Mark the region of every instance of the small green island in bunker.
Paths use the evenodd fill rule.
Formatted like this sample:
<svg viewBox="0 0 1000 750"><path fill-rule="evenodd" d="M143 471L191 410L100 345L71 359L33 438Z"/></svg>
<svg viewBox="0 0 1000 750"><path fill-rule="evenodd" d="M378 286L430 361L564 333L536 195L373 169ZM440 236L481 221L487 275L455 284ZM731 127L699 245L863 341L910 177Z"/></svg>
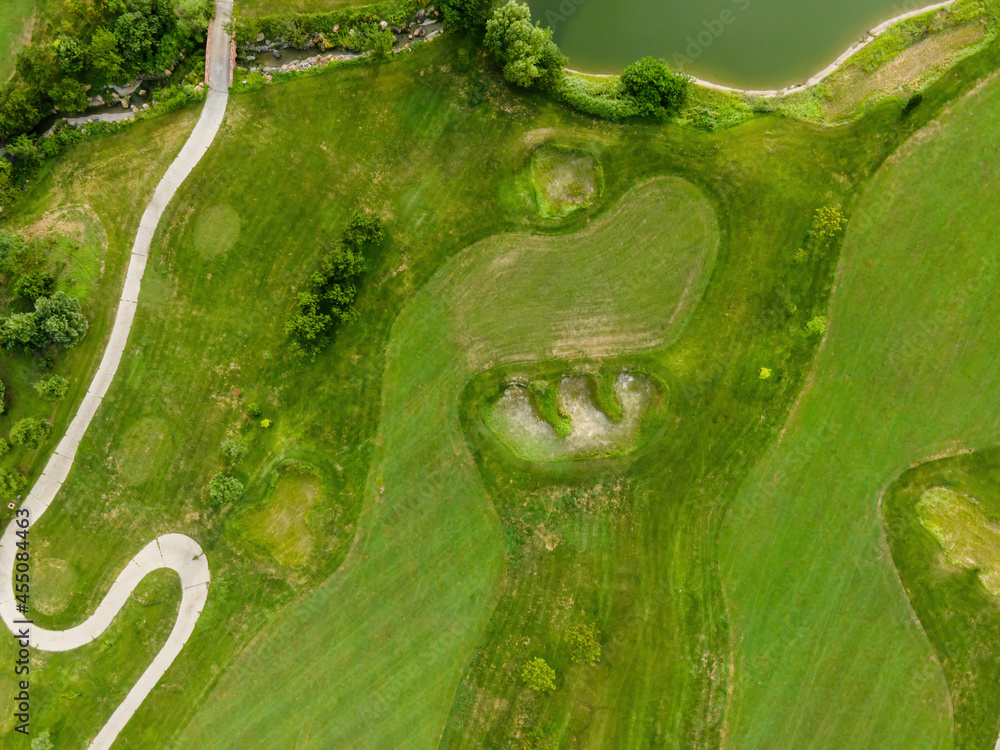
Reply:
<svg viewBox="0 0 1000 750"><path fill-rule="evenodd" d="M788 0L562 0L8 0L0 12L0 612L0 749L628 750L669 749L993 750L1000 742L1000 261L1000 0L849 1L824 7Z"/></svg>

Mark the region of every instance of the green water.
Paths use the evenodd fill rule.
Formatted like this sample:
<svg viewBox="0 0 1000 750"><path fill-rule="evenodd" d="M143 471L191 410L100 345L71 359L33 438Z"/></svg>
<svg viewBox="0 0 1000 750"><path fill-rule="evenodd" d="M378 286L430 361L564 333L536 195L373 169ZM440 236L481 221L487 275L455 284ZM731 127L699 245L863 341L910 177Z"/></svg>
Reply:
<svg viewBox="0 0 1000 750"><path fill-rule="evenodd" d="M933 0L735 0L528 0L535 18L555 31L555 40L570 59L570 68L596 73L615 73L644 54L666 58L672 67L703 79L739 88L772 89L803 82L830 64L869 29L890 18L929 5Z"/></svg>

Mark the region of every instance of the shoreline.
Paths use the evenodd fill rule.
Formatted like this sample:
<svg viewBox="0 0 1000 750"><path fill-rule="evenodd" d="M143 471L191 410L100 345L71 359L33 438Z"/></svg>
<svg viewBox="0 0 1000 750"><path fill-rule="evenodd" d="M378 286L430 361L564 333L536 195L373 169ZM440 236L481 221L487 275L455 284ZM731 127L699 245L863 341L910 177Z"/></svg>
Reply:
<svg viewBox="0 0 1000 750"><path fill-rule="evenodd" d="M719 91L763 98L776 98L804 91L820 83L839 69L858 52L868 46L888 30L901 22L953 5L957 0L946 0L889 19L866 32L864 38L850 47L832 63L803 83L794 84L781 89L761 90L744 89L717 84L694 76L688 76L691 82L701 87ZM621 74L594 74L565 67L565 72L595 78L610 78L617 77Z"/></svg>

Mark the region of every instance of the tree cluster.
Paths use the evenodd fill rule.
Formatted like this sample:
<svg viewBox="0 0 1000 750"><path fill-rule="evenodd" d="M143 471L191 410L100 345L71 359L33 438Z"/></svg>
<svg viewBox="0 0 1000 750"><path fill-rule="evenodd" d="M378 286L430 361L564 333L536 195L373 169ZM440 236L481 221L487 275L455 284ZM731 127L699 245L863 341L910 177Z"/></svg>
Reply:
<svg viewBox="0 0 1000 750"><path fill-rule="evenodd" d="M570 658L575 663L593 665L599 663L601 656L601 648L596 623L589 624L578 624L566 629L566 639L570 649Z"/></svg>
<svg viewBox="0 0 1000 750"><path fill-rule="evenodd" d="M41 297L35 300L35 308L33 312L14 313L0 322L0 345L9 350L19 344L25 351L31 351L55 344L68 348L76 345L84 336L89 328L89 322L80 309L79 299L69 297L61 290L50 297Z"/></svg>
<svg viewBox="0 0 1000 750"><path fill-rule="evenodd" d="M552 92L557 90L564 77L564 69L567 59L552 40L552 30L531 23L531 11L527 5L517 0L510 0L504 5L495 9L486 24L486 45L502 63L505 78L513 84L527 88L538 88Z"/></svg>
<svg viewBox="0 0 1000 750"><path fill-rule="evenodd" d="M244 485L236 478L222 473L218 473L210 480L209 487L209 498L213 505L220 506L226 505L236 501L241 497L244 491Z"/></svg>
<svg viewBox="0 0 1000 750"><path fill-rule="evenodd" d="M384 236L381 220L377 217L361 212L355 213L340 239L324 256L320 268L309 277L305 291L299 292L297 310L285 323L285 332L290 337L292 353L313 358L328 344L336 327L355 319L357 313L353 306L357 290L356 282L364 269L365 251L377 246Z"/></svg>
<svg viewBox="0 0 1000 750"><path fill-rule="evenodd" d="M65 114L76 114L86 107L88 86L123 83L142 73L153 73L169 67L185 52L201 41L213 10L212 0L81 0L67 5L58 34L42 42L28 45L18 53L15 78L0 85L0 142L29 130L53 107Z"/></svg>
<svg viewBox="0 0 1000 750"><path fill-rule="evenodd" d="M556 689L555 679L556 675L554 671L542 657L535 657L524 664L521 671L522 680L527 684L529 688L537 692L551 691Z"/></svg>

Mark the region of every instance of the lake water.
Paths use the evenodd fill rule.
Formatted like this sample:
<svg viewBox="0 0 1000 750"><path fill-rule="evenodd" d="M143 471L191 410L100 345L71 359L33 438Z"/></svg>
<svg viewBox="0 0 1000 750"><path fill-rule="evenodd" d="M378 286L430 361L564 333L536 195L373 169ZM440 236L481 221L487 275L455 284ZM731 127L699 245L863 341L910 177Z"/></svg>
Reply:
<svg viewBox="0 0 1000 750"><path fill-rule="evenodd" d="M673 68L716 83L742 88L772 89L803 82L830 64L869 29L890 18L929 5L934 0L754 0L529 0L535 19L555 30L555 39L575 69L596 73L618 73L629 63L647 54L667 59Z"/></svg>

